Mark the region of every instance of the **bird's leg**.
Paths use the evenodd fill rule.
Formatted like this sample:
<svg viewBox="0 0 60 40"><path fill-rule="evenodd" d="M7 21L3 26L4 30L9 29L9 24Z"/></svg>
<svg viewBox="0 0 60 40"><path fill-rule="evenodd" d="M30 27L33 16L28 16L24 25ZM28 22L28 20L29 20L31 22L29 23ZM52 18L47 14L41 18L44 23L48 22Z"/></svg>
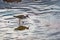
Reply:
<svg viewBox="0 0 60 40"><path fill-rule="evenodd" d="M19 26L22 26L22 22L20 18L19 21Z"/></svg>
<svg viewBox="0 0 60 40"><path fill-rule="evenodd" d="M19 21L19 26L21 26L20 22L20 18Z"/></svg>

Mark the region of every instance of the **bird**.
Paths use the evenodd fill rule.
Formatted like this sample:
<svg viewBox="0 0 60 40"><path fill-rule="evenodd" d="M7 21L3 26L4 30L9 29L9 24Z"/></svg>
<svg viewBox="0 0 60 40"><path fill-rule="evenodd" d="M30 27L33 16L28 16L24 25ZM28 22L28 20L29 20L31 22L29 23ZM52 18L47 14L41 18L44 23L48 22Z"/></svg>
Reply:
<svg viewBox="0 0 60 40"><path fill-rule="evenodd" d="M23 30L28 29L30 28L22 25L21 24L21 19L25 19L30 16L26 15L17 15L19 16L15 16L13 17L19 18L19 27L15 28L15 30Z"/></svg>
<svg viewBox="0 0 60 40"><path fill-rule="evenodd" d="M3 0L3 1L8 3L17 2L17 3L23 1L21 0Z"/></svg>
<svg viewBox="0 0 60 40"><path fill-rule="evenodd" d="M16 16L13 16L19 19L19 27L21 24L21 20L24 19L25 19L30 16L27 15L20 15Z"/></svg>
<svg viewBox="0 0 60 40"><path fill-rule="evenodd" d="M17 16L13 16L20 19L24 19L30 16L26 15L26 16L23 15L19 15Z"/></svg>

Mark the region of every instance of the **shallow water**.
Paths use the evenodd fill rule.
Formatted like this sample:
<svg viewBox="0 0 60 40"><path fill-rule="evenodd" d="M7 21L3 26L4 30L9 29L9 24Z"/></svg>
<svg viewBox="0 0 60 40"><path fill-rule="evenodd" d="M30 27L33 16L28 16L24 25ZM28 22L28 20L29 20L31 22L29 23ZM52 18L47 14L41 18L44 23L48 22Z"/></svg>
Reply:
<svg viewBox="0 0 60 40"><path fill-rule="evenodd" d="M42 5L40 4L39 6L39 2L36 3L29 3L27 4L28 6L29 7L25 6L27 7L23 7L20 9L0 9L0 40L60 40L60 6L56 4L59 4L57 3L49 5L46 4ZM17 26L18 28L18 19L13 17L15 15L19 15L20 14L28 14L29 16L30 17L21 21L25 23L23 23L21 24L29 27L29 30L20 31L16 31L14 30ZM38 4L37 5L37 3L38 3ZM29 4L30 5L28 5L28 4Z"/></svg>

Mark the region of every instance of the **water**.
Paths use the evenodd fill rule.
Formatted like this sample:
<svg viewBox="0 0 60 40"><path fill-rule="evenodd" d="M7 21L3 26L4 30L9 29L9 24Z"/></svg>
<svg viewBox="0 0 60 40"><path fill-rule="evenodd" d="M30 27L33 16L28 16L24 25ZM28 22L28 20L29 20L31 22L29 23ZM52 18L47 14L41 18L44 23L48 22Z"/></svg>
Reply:
<svg viewBox="0 0 60 40"><path fill-rule="evenodd" d="M0 40L60 40L60 6L59 5L57 5L59 2L56 2L57 3L49 4L49 5L42 3L41 4L38 2L37 3L29 3L27 4L28 6L23 6L20 9L0 9ZM28 26L29 27L29 30L24 30L24 31L16 31L14 29L18 27L18 19L17 18L15 18L12 16L19 15L19 14L28 14L29 15L29 18L22 20L25 23L23 25ZM40 5L39 5L40 4ZM43 4L43 5L42 4Z"/></svg>

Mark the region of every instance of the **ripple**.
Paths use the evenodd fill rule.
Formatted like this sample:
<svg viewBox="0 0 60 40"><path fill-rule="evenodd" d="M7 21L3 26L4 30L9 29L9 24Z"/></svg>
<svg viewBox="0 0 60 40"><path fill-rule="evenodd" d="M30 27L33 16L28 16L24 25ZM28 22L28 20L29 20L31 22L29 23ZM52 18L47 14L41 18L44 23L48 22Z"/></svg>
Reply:
<svg viewBox="0 0 60 40"><path fill-rule="evenodd" d="M51 1L49 4L48 2L34 2L34 3L28 3L26 5L28 5L28 6L21 7L20 10L19 9L15 10L15 9L8 11L9 9L7 11L4 11L4 12L0 12L0 16L3 16L0 18L1 21L0 21L0 39L2 36L3 40L47 40L48 39L48 40L59 40L59 37L60 37L60 32L55 32L55 31L58 31L58 29L57 30L54 30L56 26L59 26L59 25L56 25L59 22L59 19L60 19L60 12L59 11L60 11L60 7L59 8L57 8L58 6L57 6L54 4L55 2L52 3ZM14 28L18 27L18 19L16 19L13 16L18 14L19 15L19 14L25 14L25 13L29 15L29 20L24 20L23 25L29 26L30 29L29 30L24 30L24 31L14 31ZM51 4L53 4L52 6ZM1 19L3 19L2 21ZM6 21L5 23L4 21ZM53 39L56 38L56 39ZM51 23L53 23L51 24ZM21 11L22 11L22 12ZM9 22L8 22L9 21ZM8 22L8 23L7 22ZM57 22L57 23L56 23ZM56 23L56 24L55 24ZM58 27L57 27L58 28ZM55 33L54 32L55 32Z"/></svg>

